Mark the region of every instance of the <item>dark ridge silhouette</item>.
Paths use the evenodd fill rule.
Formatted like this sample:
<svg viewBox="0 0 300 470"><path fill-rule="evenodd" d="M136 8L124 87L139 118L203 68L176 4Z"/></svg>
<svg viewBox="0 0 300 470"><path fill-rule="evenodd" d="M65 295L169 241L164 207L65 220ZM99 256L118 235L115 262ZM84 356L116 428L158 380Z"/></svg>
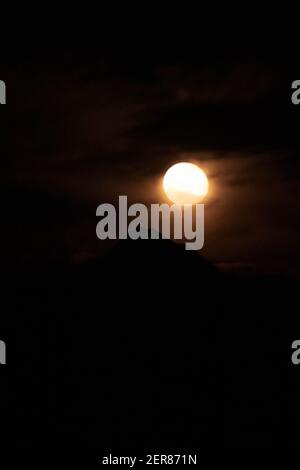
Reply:
<svg viewBox="0 0 300 470"><path fill-rule="evenodd" d="M177 262L180 261L192 263L199 266L201 265L204 269L213 269L217 270L214 266L202 257L195 251L185 249L185 245L181 243L180 244L167 239L161 238L157 240L153 239L141 239L133 240L131 239L121 240L110 250L109 257L131 257L148 262L156 262L160 260L164 260Z"/></svg>
<svg viewBox="0 0 300 470"><path fill-rule="evenodd" d="M119 240L107 254L75 266L36 268L33 278L29 269L21 274L14 271L10 289L3 289L4 306L9 313L6 338L10 348L10 382L6 392L9 412L5 422L7 435L17 448L66 449L116 449L126 451L130 449L153 451L187 449L208 450L232 447L233 440L239 447L270 448L284 439L288 428L280 414L273 411L281 408L285 417L290 412L299 414L299 393L286 397L284 387L298 391L296 382L283 360L289 365L290 331L298 331L298 312L286 310L286 300L297 306L298 286L240 281L233 282L198 253L186 251L184 246L165 240ZM283 328L282 311L291 327L286 333ZM293 442L291 429L285 441Z"/></svg>
<svg viewBox="0 0 300 470"><path fill-rule="evenodd" d="M139 270L140 274L152 274L159 277L169 275L173 277L176 275L183 278L187 276L192 280L204 280L208 282L219 281L222 277L221 271L212 263L201 256L198 252L190 250L186 250L183 243L176 243L168 239L161 238L157 239L151 239L149 235L149 239L140 239L134 240L130 239L120 240L107 252L105 256L96 258L84 264L88 266L107 265L112 269L118 269L130 273Z"/></svg>

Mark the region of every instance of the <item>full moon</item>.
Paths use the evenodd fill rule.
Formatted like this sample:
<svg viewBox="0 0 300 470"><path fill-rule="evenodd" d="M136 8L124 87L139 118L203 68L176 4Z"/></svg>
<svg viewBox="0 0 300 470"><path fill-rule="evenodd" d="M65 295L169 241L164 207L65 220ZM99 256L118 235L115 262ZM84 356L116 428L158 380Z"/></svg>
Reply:
<svg viewBox="0 0 300 470"><path fill-rule="evenodd" d="M195 164L182 162L175 164L169 168L165 174L163 181L163 188L168 198L177 205L194 204L200 201L208 192L208 181L204 172L197 166Z"/></svg>

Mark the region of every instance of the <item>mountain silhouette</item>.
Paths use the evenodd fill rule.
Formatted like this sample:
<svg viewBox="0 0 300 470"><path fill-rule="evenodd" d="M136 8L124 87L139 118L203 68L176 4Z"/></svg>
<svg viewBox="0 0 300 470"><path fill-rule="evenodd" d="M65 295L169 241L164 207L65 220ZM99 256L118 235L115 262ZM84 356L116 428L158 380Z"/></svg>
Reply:
<svg viewBox="0 0 300 470"><path fill-rule="evenodd" d="M154 449L158 446L177 447L199 446L199 438L204 448L210 448L215 441L214 435L218 410L215 393L216 357L213 345L217 339L215 328L219 311L215 296L211 294L212 289L218 289L220 273L211 263L194 252L187 252L184 247L169 240L128 240L119 240L106 255L97 257L76 267L65 276L51 294L53 309L49 308L58 362L49 368L54 378L51 425L55 427L56 446L89 448L98 445L99 438L103 447L118 446Z"/></svg>
<svg viewBox="0 0 300 470"><path fill-rule="evenodd" d="M287 428L281 426L280 416L276 414L277 426L273 426L274 410L282 407L287 415L291 399L285 401L281 376L277 365L285 353L269 343L270 327L283 340L282 315L276 315L275 305L281 313L285 308L287 288L279 285L240 280L233 282L197 252L186 251L184 245L165 240L119 240L106 254L75 266L35 268L35 274L13 272L13 290L3 289L10 315L6 330L10 349L10 387L7 392L11 412L7 415L7 433L18 448L90 449L146 449L149 453L158 449L194 449L205 450L232 446L233 439L241 448L249 442L256 447L272 446L275 441L283 438ZM299 405L295 394L292 411ZM288 318L298 329L291 313ZM22 389L22 395L12 392Z"/></svg>
<svg viewBox="0 0 300 470"><path fill-rule="evenodd" d="M151 239L149 231L149 238L133 240L131 239L120 240L107 252L105 256L96 258L86 263L89 267L94 267L105 264L108 270L119 271L128 275L138 273L146 277L152 275L153 278L164 278L164 284L175 277L183 281L187 279L196 282L200 280L207 283L220 282L222 278L222 273L215 265L200 255L196 251L186 250L184 244L176 243L168 239L161 238L157 239Z"/></svg>

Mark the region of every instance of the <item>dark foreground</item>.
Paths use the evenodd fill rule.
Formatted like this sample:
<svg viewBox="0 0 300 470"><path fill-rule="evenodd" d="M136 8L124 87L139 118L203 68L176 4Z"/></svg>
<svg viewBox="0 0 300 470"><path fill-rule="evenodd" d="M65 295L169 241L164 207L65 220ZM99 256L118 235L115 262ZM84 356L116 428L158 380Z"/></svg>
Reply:
<svg viewBox="0 0 300 470"><path fill-rule="evenodd" d="M165 451L184 452L211 449L292 449L300 446L298 421L300 417L299 382L300 370L291 363L291 343L300 337L298 314L298 281L280 278L229 279L197 255L184 252L169 242L155 241L147 245L124 241L107 256L84 265L68 267L18 267L7 269L2 284L2 337L7 338L8 364L1 368L1 419L3 448L42 450L97 450L118 453L135 450L140 452Z"/></svg>

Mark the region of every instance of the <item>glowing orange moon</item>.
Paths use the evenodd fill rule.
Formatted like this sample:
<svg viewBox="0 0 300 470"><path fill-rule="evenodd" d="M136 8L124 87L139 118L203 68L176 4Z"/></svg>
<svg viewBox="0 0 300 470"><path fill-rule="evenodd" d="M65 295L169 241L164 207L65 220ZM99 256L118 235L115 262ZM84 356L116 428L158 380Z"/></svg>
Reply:
<svg viewBox="0 0 300 470"><path fill-rule="evenodd" d="M190 163L182 162L172 165L167 171L163 179L163 188L168 198L177 205L194 204L201 201L208 191L208 180L204 172L197 165Z"/></svg>

